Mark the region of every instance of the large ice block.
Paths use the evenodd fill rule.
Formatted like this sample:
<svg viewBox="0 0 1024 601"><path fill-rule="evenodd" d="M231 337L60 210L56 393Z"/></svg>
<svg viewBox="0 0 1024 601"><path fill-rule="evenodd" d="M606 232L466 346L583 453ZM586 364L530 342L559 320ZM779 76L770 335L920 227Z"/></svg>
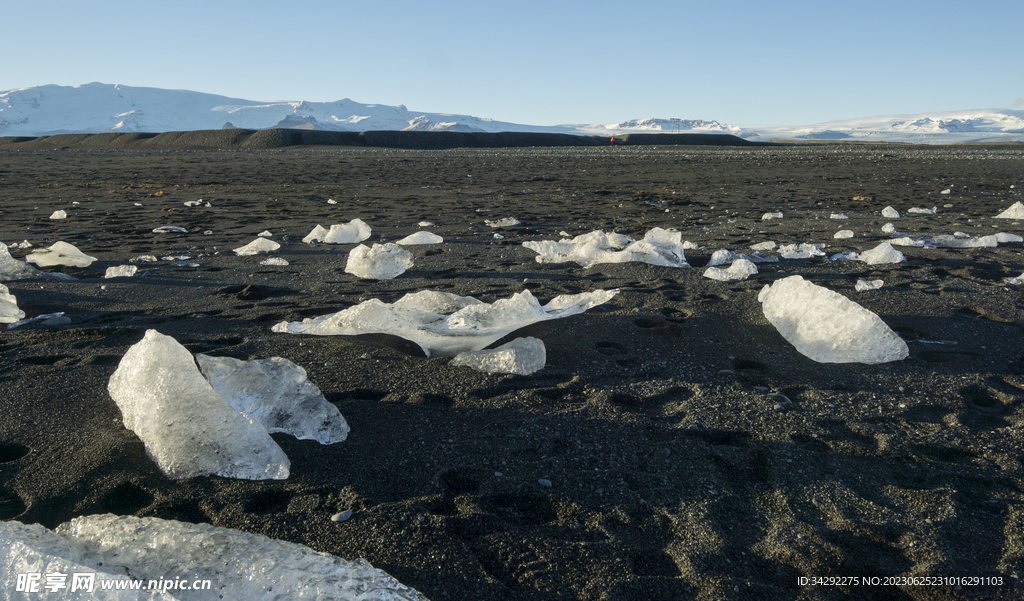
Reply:
<svg viewBox="0 0 1024 601"><path fill-rule="evenodd" d="M806 281L801 276L795 275L778 280L762 289L758 297L766 318L799 352L815 361L823 363L857 363L876 364L904 359L910 354L906 343L885 324L877 315L839 294Z"/></svg>
<svg viewBox="0 0 1024 601"><path fill-rule="evenodd" d="M360 244L350 251L346 265L345 271L363 279L390 280L400 275L413 265L412 254L397 244L393 243L375 244L370 247Z"/></svg>
<svg viewBox="0 0 1024 601"><path fill-rule="evenodd" d="M197 353L196 360L202 373L213 388L229 406L254 418L270 433L283 432L301 439L316 440L322 444L331 444L345 440L350 429L337 407L327 401L319 389L307 379L305 370L289 360L279 357L247 361L226 357L213 357Z"/></svg>
<svg viewBox="0 0 1024 601"><path fill-rule="evenodd" d="M172 338L148 329L142 341L129 348L108 383L108 392L122 412L124 426L136 433L145 445L147 453L168 477L178 479L208 474L251 480L288 478L290 462L260 423L230 407L215 391L199 371L190 352Z"/></svg>

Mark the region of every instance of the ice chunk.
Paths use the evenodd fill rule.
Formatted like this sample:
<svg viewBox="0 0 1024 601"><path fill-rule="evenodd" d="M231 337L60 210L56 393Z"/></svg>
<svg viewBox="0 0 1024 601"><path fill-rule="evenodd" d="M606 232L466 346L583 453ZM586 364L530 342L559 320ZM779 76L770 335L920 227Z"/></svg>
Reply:
<svg viewBox="0 0 1024 601"><path fill-rule="evenodd" d="M86 255L73 245L62 241L55 243L46 249L39 249L27 255L26 261L33 263L41 267L45 267L59 265L77 267L87 267L97 259Z"/></svg>
<svg viewBox="0 0 1024 601"><path fill-rule="evenodd" d="M442 243L444 239L440 236L426 231L420 231L396 241L396 244L403 245L421 245Z"/></svg>
<svg viewBox="0 0 1024 601"><path fill-rule="evenodd" d="M169 478L178 479L210 474L250 480L288 478L290 462L260 423L230 407L214 390L200 372L191 354L175 340L154 330L148 330L142 341L129 348L107 385L110 396L121 410L125 427L136 433L145 445L147 453Z"/></svg>
<svg viewBox="0 0 1024 601"><path fill-rule="evenodd" d="M654 228L647 232L643 240L637 241L618 233L606 233L600 230L556 242L548 240L524 242L523 246L538 253L536 260L540 263L552 263L575 262L584 267L602 263L640 262L667 267L688 267L681 241L681 232Z"/></svg>
<svg viewBox="0 0 1024 601"><path fill-rule="evenodd" d="M17 305L16 298L5 285L0 284L0 323L14 323L26 317L24 311L20 310Z"/></svg>
<svg viewBox="0 0 1024 601"><path fill-rule="evenodd" d="M482 349L509 333L535 322L566 317L580 313L610 300L619 290L598 290L579 294L558 296L542 307L528 290L490 304L483 303L475 298L428 290L406 295L394 303L386 304L375 298L332 314L296 322L280 322L273 327L274 332L321 335L356 335L368 333L380 333L396 335L418 344L427 356L453 356L465 351Z"/></svg>
<svg viewBox="0 0 1024 601"><path fill-rule="evenodd" d="M118 266L107 267L104 278L131 277L137 273L138 267L134 265L122 265Z"/></svg>
<svg viewBox="0 0 1024 601"><path fill-rule="evenodd" d="M877 315L839 294L806 281L801 276L795 275L777 281L763 288L758 297L766 318L799 352L815 361L823 363L859 363L876 364L904 359L910 354L906 343L887 326Z"/></svg>
<svg viewBox="0 0 1024 601"><path fill-rule="evenodd" d="M937 248L967 248L998 247L998 240L995 235L962 238L952 235L945 234L933 237L929 240L930 244Z"/></svg>
<svg viewBox="0 0 1024 601"><path fill-rule="evenodd" d="M908 209L908 213L917 214L936 214L937 210L937 207L932 207L931 209L927 209L915 207Z"/></svg>
<svg viewBox="0 0 1024 601"><path fill-rule="evenodd" d="M996 218L1007 219L1024 219L1024 205L1021 201L1016 202L1007 209L996 216Z"/></svg>
<svg viewBox="0 0 1024 601"><path fill-rule="evenodd" d="M882 226L881 231L887 234L896 234L896 229L893 223L887 223Z"/></svg>
<svg viewBox="0 0 1024 601"><path fill-rule="evenodd" d="M290 265L288 261L280 257L272 257L267 259L260 262L259 264L265 266L285 266Z"/></svg>
<svg viewBox="0 0 1024 601"><path fill-rule="evenodd" d="M899 212L891 206L888 206L882 210L881 215L886 218L892 219L896 219L900 218Z"/></svg>
<svg viewBox="0 0 1024 601"><path fill-rule="evenodd" d="M0 553L6 573L11 575L13 592L13 575L26 572L61 573L96 573L94 592L87 596L73 593L67 598L172 600L176 598L203 601L221 599L228 601L267 600L362 599L380 601L427 601L424 596L361 559L347 560L297 544L207 524L192 524L156 518L97 514L77 518L58 526L54 533L40 525L0 521ZM208 580L213 588L205 590L145 590L147 581L172 580L186 575L189 585L194 580ZM100 580L129 579L143 582L142 591L101 591Z"/></svg>
<svg viewBox="0 0 1024 601"><path fill-rule="evenodd" d="M1020 276L1004 278L1003 282L1010 284L1016 285L1020 285L1024 284L1024 272Z"/></svg>
<svg viewBox="0 0 1024 601"><path fill-rule="evenodd" d="M346 224L336 224L331 226L328 231L318 224L303 240L304 243L321 242L335 244L342 244L359 243L369 238L372 230L367 224L360 219L356 218Z"/></svg>
<svg viewBox="0 0 1024 601"><path fill-rule="evenodd" d="M396 277L404 272L413 265L412 254L395 243L375 244L371 248L361 244L350 251L345 269L345 273L350 273L362 279L388 280Z"/></svg>
<svg viewBox="0 0 1024 601"><path fill-rule="evenodd" d="M720 281L733 281L744 280L751 275L758 273L756 266L749 260L742 258L738 258L732 262L729 268L723 269L716 267L711 267L706 270L703 275L708 278Z"/></svg>
<svg viewBox="0 0 1024 601"><path fill-rule="evenodd" d="M783 219L783 212L769 212L762 215L762 221L777 219Z"/></svg>
<svg viewBox="0 0 1024 601"><path fill-rule="evenodd" d="M755 251L770 251L775 249L777 245L774 241L767 241L752 245L748 248Z"/></svg>
<svg viewBox="0 0 1024 601"><path fill-rule="evenodd" d="M8 325L8 329L13 329L30 323L39 322L43 325L54 326L66 325L71 323L70 318L67 318L63 312L54 312L56 313L45 314L34 317L19 320Z"/></svg>
<svg viewBox="0 0 1024 601"><path fill-rule="evenodd" d="M546 362L546 350L542 341L533 337L517 338L510 342L490 350L469 351L458 354L451 360L450 365L455 366L466 366L481 372L493 374L497 373L521 375L529 375L543 368Z"/></svg>
<svg viewBox="0 0 1024 601"><path fill-rule="evenodd" d="M840 230L833 235L834 239L846 239L854 237L854 232L851 230Z"/></svg>
<svg viewBox="0 0 1024 601"><path fill-rule="evenodd" d="M272 237L273 234L268 230L265 230L256 235L259 237L262 237L267 238Z"/></svg>
<svg viewBox="0 0 1024 601"><path fill-rule="evenodd" d="M1018 235L1001 232L994 235L998 243L1024 242L1024 238Z"/></svg>
<svg viewBox="0 0 1024 601"><path fill-rule="evenodd" d="M10 281L40 277L47 275L34 267L16 259L10 255L7 247L4 243L0 242L0 281Z"/></svg>
<svg viewBox="0 0 1024 601"><path fill-rule="evenodd" d="M778 251L781 256L786 259L804 259L819 256L823 256L826 254L819 248L825 246L816 244L805 243L800 245L794 244L780 246Z"/></svg>
<svg viewBox="0 0 1024 601"><path fill-rule="evenodd" d="M942 191L939 193L943 195L947 195L951 194L952 190L950 189L946 189Z"/></svg>
<svg viewBox="0 0 1024 601"><path fill-rule="evenodd" d="M417 224L420 227L431 227L435 225L433 222L426 221L422 221Z"/></svg>
<svg viewBox="0 0 1024 601"><path fill-rule="evenodd" d="M257 239L242 247L234 249L235 254L239 256L248 256L268 253L280 249L280 244L266 238L257 238Z"/></svg>
<svg viewBox="0 0 1024 601"><path fill-rule="evenodd" d="M866 262L870 265L883 264L893 264L901 262L905 260L904 256L901 252L894 249L889 242L883 242L871 250L860 253L859 260Z"/></svg>
<svg viewBox="0 0 1024 601"><path fill-rule="evenodd" d="M832 213L830 216L831 219L848 219L848 216L844 214L838 213Z"/></svg>
<svg viewBox="0 0 1024 601"><path fill-rule="evenodd" d="M713 253L707 264L707 267L714 267L719 265L730 264L742 256L727 249L720 249Z"/></svg>
<svg viewBox="0 0 1024 601"><path fill-rule="evenodd" d="M884 282L883 280L862 280L858 279L855 286L855 290L858 292L874 290L880 289L883 286Z"/></svg>
<svg viewBox="0 0 1024 601"><path fill-rule="evenodd" d="M860 260L860 253L853 251L844 252L833 254L830 258L831 261L848 260Z"/></svg>
<svg viewBox="0 0 1024 601"><path fill-rule="evenodd" d="M232 408L256 419L270 433L283 432L301 439L315 440L323 444L331 444L345 440L350 429L337 407L327 401L319 389L307 379L305 369L282 357L243 361L228 357L213 357L197 353L196 360L202 373L215 391Z"/></svg>
<svg viewBox="0 0 1024 601"><path fill-rule="evenodd" d="M188 230L186 228L178 226L161 226L151 230L155 233L188 233Z"/></svg>
<svg viewBox="0 0 1024 601"><path fill-rule="evenodd" d="M157 262L158 260L156 256L152 255L140 255L131 259L130 258L130 262Z"/></svg>
<svg viewBox="0 0 1024 601"><path fill-rule="evenodd" d="M512 217L495 220L485 220L485 224L492 228L510 227L521 224L517 219Z"/></svg>
<svg viewBox="0 0 1024 601"><path fill-rule="evenodd" d="M927 246L927 240L917 240L910 237L902 237L900 238L894 238L888 241L892 245L900 246L919 247L923 247Z"/></svg>
<svg viewBox="0 0 1024 601"><path fill-rule="evenodd" d="M58 210L53 212L49 218L52 220L61 220L67 218L67 213L63 210Z"/></svg>
<svg viewBox="0 0 1024 601"><path fill-rule="evenodd" d="M332 199L328 199L327 202L329 204L333 204L331 205L337 204L337 201L336 201Z"/></svg>

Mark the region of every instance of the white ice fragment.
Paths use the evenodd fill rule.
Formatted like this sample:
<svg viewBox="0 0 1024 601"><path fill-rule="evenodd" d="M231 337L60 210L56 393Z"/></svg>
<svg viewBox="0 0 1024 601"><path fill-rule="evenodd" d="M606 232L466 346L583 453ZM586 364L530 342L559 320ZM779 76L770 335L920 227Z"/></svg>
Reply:
<svg viewBox="0 0 1024 601"><path fill-rule="evenodd" d="M131 262L157 262L158 260L156 256L152 255L140 255L129 260Z"/></svg>
<svg viewBox="0 0 1024 601"><path fill-rule="evenodd" d="M273 234L268 230L265 230L256 235L259 237L262 237L267 238L272 237Z"/></svg>
<svg viewBox="0 0 1024 601"><path fill-rule="evenodd" d="M1020 276L1004 278L1003 282L1010 284L1016 285L1020 285L1024 284L1024 272Z"/></svg>
<svg viewBox="0 0 1024 601"><path fill-rule="evenodd" d="M762 215L762 221L777 219L783 219L783 212L769 212Z"/></svg>
<svg viewBox="0 0 1024 601"><path fill-rule="evenodd" d="M52 220L59 220L66 219L67 215L66 211L62 210L58 210L53 212L49 218Z"/></svg>
<svg viewBox="0 0 1024 601"><path fill-rule="evenodd" d="M830 216L831 219L848 219L848 216L844 214L838 213L832 213Z"/></svg>
<svg viewBox="0 0 1024 601"><path fill-rule="evenodd" d="M136 433L145 445L147 453L169 478L178 479L210 474L250 480L288 478L290 461L259 422L231 408L214 390L200 372L191 354L175 340L154 330L148 330L142 341L129 348L108 383L110 396L121 410L125 427Z"/></svg>
<svg viewBox="0 0 1024 601"><path fill-rule="evenodd" d="M723 269L716 267L709 267L702 276L719 281L737 281L744 280L751 275L758 273L756 266L749 260L742 258L737 258L727 269Z"/></svg>
<svg viewBox="0 0 1024 601"><path fill-rule="evenodd" d="M1007 209L996 216L996 218L1007 219L1024 219L1024 205L1021 201L1016 202Z"/></svg>
<svg viewBox="0 0 1024 601"><path fill-rule="evenodd" d="M26 313L18 308L16 298L5 285L0 284L0 323L14 323L24 318Z"/></svg>
<svg viewBox="0 0 1024 601"><path fill-rule="evenodd" d="M327 202L329 204L333 204L331 205L337 204L337 201L336 201L332 199L328 199Z"/></svg>
<svg viewBox="0 0 1024 601"><path fill-rule="evenodd" d="M965 239L971 237L970 235L964 232L958 231L957 231L952 234L956 238L961 238Z"/></svg>
<svg viewBox="0 0 1024 601"><path fill-rule="evenodd" d="M779 247L778 251L781 256L786 259L803 259L825 255L817 244L806 243L798 245L794 244L784 245Z"/></svg>
<svg viewBox="0 0 1024 601"><path fill-rule="evenodd" d="M374 243L371 248L361 244L351 250L346 264L345 271L363 279L390 280L401 274L413 265L412 254L397 244L393 243L378 244Z"/></svg>
<svg viewBox="0 0 1024 601"><path fill-rule="evenodd" d="M485 220L486 225L492 228L510 227L521 224L517 219L512 217L511 217L501 219L497 220Z"/></svg>
<svg viewBox="0 0 1024 601"><path fill-rule="evenodd" d="M433 222L426 221L422 221L417 224L419 228L420 227L431 227L435 225Z"/></svg>
<svg viewBox="0 0 1024 601"><path fill-rule="evenodd" d="M469 367L477 371L494 374L499 373L521 375L529 375L543 368L546 362L546 350L542 341L534 337L517 338L496 348L474 351L467 351L459 354L451 360L450 365Z"/></svg>
<svg viewBox="0 0 1024 601"><path fill-rule="evenodd" d="M927 241L914 239L908 236L890 239L889 244L897 246L920 247L924 247L928 245Z"/></svg>
<svg viewBox="0 0 1024 601"><path fill-rule="evenodd" d="M8 325L8 329L13 329L31 323L40 322L44 325L49 325L53 326L60 325L65 325L71 323L70 319L65 317L64 312L54 312L56 313L45 314L30 318L21 319Z"/></svg>
<svg viewBox="0 0 1024 601"><path fill-rule="evenodd" d="M33 278L38 277L43 277L47 275L34 267L12 257L9 252L6 245L0 242L0 281L9 281Z"/></svg>
<svg viewBox="0 0 1024 601"><path fill-rule="evenodd" d="M503 239L506 237L498 233L494 233L492 237L495 239Z"/></svg>
<svg viewBox="0 0 1024 601"><path fill-rule="evenodd" d="M815 361L823 363L860 363L875 364L905 359L910 353L905 342L888 327L877 315L839 294L806 281L800 276L794 275L765 286L758 295L766 318L799 352Z"/></svg>
<svg viewBox="0 0 1024 601"><path fill-rule="evenodd" d="M182 599L201 601L220 599L227 601L259 600L268 601L338 599L385 601L426 601L426 597L361 559L347 560L301 545L204 523L194 524L157 518L96 514L75 518L51 531L40 525L0 521L0 553L6 574L38 572L65 574L69 592L73 573L96 574L94 593L56 593L67 599L167 600ZM147 582L175 584L175 578L187 579L188 586L195 580L211 582L211 590L146 590ZM141 591L100 591L100 581L126 581L142 582ZM26 595L11 598L35 599L35 595Z"/></svg>
<svg viewBox="0 0 1024 601"><path fill-rule="evenodd" d="M598 230L569 239L558 241L545 240L524 242L523 246L538 253L536 260L540 263L552 263L575 262L584 267L602 263L642 262L654 265L670 267L688 267L681 242L681 232L652 227L646 234L643 240L637 241L618 233L608 233Z"/></svg>
<svg viewBox="0 0 1024 601"><path fill-rule="evenodd" d="M151 230L155 233L188 233L188 230L186 228L178 226L161 226Z"/></svg>
<svg viewBox="0 0 1024 601"><path fill-rule="evenodd" d="M881 231L886 234L896 234L896 229L893 223L887 223L882 226Z"/></svg>
<svg viewBox="0 0 1024 601"><path fill-rule="evenodd" d="M264 260L258 264L265 266L285 266L290 265L288 261L280 257L271 257Z"/></svg>
<svg viewBox="0 0 1024 601"><path fill-rule="evenodd" d="M319 223L303 240L304 243L319 242L334 244L343 244L358 243L369 238L372 230L367 224L360 219L356 218L346 224L336 224L331 226L329 230L325 230Z"/></svg>
<svg viewBox="0 0 1024 601"><path fill-rule="evenodd" d="M1005 243L1020 242L1024 242L1024 238L1018 235L1000 232L995 234L994 235L998 243L1002 244Z"/></svg>
<svg viewBox="0 0 1024 601"><path fill-rule="evenodd" d="M883 280L862 280L858 279L855 286L855 291L860 292L880 289L883 286L884 282Z"/></svg>
<svg viewBox="0 0 1024 601"><path fill-rule="evenodd" d="M280 248L280 244L266 238L259 238L242 247L240 247L232 250L237 256L249 256L261 254L267 254Z"/></svg>
<svg viewBox="0 0 1024 601"><path fill-rule="evenodd" d="M557 296L542 307L528 290L487 305L475 298L428 290L408 294L391 304L372 299L330 315L306 319L301 322L280 322L273 327L274 332L321 335L356 335L368 333L380 333L396 335L419 345L427 356L453 356L465 351L482 349L511 332L536 322L561 318L578 314L610 300L619 290L597 290L585 293Z"/></svg>
<svg viewBox="0 0 1024 601"><path fill-rule="evenodd" d="M848 260L860 260L860 253L853 251L844 252L833 254L830 258L831 261Z"/></svg>
<svg viewBox="0 0 1024 601"><path fill-rule="evenodd" d="M931 209L927 209L915 207L908 209L908 213L917 214L936 214L937 210L937 207L932 207Z"/></svg>
<svg viewBox="0 0 1024 601"><path fill-rule="evenodd" d="M883 209L881 213L883 217L891 219L896 219L900 218L899 212L891 206L887 206L887 207Z"/></svg>
<svg viewBox="0 0 1024 601"><path fill-rule="evenodd" d="M720 249L713 253L707 264L707 267L714 267L719 265L730 264L742 256L727 249Z"/></svg>
<svg viewBox="0 0 1024 601"><path fill-rule="evenodd" d="M834 239L846 239L854 237L854 232L851 230L840 230L833 235Z"/></svg>
<svg viewBox="0 0 1024 601"><path fill-rule="evenodd" d="M889 242L883 242L871 250L860 253L859 260L863 261L870 265L883 264L893 264L901 262L905 260L904 256L901 252L894 249Z"/></svg>
<svg viewBox="0 0 1024 601"><path fill-rule="evenodd" d="M942 191L939 193L943 195L947 195L951 194L952 190L950 189L946 189Z"/></svg>
<svg viewBox="0 0 1024 601"><path fill-rule="evenodd" d="M976 237L959 238L953 235L944 234L930 238L930 244L937 248L971 248L994 247L998 247L998 240L995 235Z"/></svg>
<svg viewBox="0 0 1024 601"><path fill-rule="evenodd" d="M685 250L691 250L698 249L699 245L690 241L682 241L682 248ZM568 235L563 232L560 233L563 235Z"/></svg>
<svg viewBox="0 0 1024 601"><path fill-rule="evenodd" d="M191 207L200 206L202 203L202 199L198 199L200 200L187 201L183 202L184 206Z"/></svg>
<svg viewBox="0 0 1024 601"><path fill-rule="evenodd" d="M138 269L138 267L134 265L122 265L116 266L108 267L105 272L104 278L108 279L120 277L131 277L135 275Z"/></svg>
<svg viewBox="0 0 1024 601"><path fill-rule="evenodd" d="M403 245L421 245L442 243L444 239L440 236L426 231L420 231L396 241L396 244Z"/></svg>
<svg viewBox="0 0 1024 601"><path fill-rule="evenodd" d="M58 241L46 249L38 249L26 256L26 261L33 263L40 267L45 267L59 265L77 267L88 267L96 258L86 255L73 245L62 241Z"/></svg>
<svg viewBox="0 0 1024 601"><path fill-rule="evenodd" d="M777 245L774 241L767 241L759 243L750 246L749 249L756 251L770 251L775 249Z"/></svg>
<svg viewBox="0 0 1024 601"><path fill-rule="evenodd" d="M33 246L29 241L25 240L21 244L15 243L10 245L10 248L19 249L27 249Z"/></svg>
<svg viewBox="0 0 1024 601"><path fill-rule="evenodd" d="M196 360L202 373L215 391L234 409L254 418L270 433L281 432L306 440L315 440L323 444L331 444L345 440L350 429L337 407L326 400L319 388L307 379L305 369L282 357L243 361L229 357L213 357L197 353Z"/></svg>

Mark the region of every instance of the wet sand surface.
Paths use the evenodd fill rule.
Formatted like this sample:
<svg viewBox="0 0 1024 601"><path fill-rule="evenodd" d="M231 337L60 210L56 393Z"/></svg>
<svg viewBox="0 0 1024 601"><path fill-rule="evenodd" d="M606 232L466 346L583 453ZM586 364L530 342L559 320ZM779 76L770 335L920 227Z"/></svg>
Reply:
<svg viewBox="0 0 1024 601"><path fill-rule="evenodd" d="M63 239L99 260L85 268L56 267L77 280L34 279L5 282L28 317L62 311L72 323L57 327L33 323L0 334L0 518L55 526L76 516L105 512L207 523L271 536L348 558L362 557L432 599L570 600L783 599L1020 599L1024 573L1024 298L1021 287L1002 282L1024 272L1021 242L976 249L899 248L908 260L891 266L811 258L759 264L760 274L727 284L701 277L708 259L719 247L745 253L751 244L824 242L826 254L877 247L887 221L909 235L1024 233L1024 221L992 218L1024 196L1024 151L1018 145L942 147L866 145L812 145L770 148L661 147L438 150L311 149L254 151L0 151L0 241L45 247ZM285 481L244 481L210 476L171 481L155 466L107 393L107 382L124 353L148 328L172 336L193 352L247 359L281 356L301 365L353 428L347 440L330 446L273 434L292 462ZM501 340L534 335L547 345L547 367L531 376L486 375L430 357L403 339L381 335L320 337L271 333L273 324L327 314L375 297L388 303L425 288L472 296L490 302L527 289L541 300L600 288L622 293L582 315L531 325ZM818 364L800 354L765 320L756 296L765 283L798 274L874 311L909 344L910 358L885 365ZM690 270L638 264L539 264L521 243L604 229L640 238L652 227L675 228L700 248L687 251ZM310 229L356 219L373 227L371 242L391 241L425 228L444 237L443 244L411 247L415 266L392 281L363 281L343 271L351 245L302 244ZM269 267L230 252L269 229L289 266ZM887 576L995 578L929 587L884 585ZM135 278L102 279L106 269L145 254L184 258L140 264ZM880 291L854 292L856 280L884 279ZM495 231L483 221L515 216L521 224ZM833 586L800 579L858 577ZM935 207L936 215L907 215L909 207ZM890 204L904 215L896 221L879 215ZM164 225L185 227L189 233L152 233ZM351 519L332 523L331 515L349 508ZM841 228L856 232L851 240L832 239ZM777 211L785 218L762 222L763 213Z"/></svg>

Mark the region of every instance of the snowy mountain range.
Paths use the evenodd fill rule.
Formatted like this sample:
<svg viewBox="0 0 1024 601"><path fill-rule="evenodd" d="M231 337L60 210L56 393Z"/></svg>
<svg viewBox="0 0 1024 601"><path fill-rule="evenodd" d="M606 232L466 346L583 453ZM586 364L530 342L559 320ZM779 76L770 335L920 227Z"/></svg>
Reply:
<svg viewBox="0 0 1024 601"><path fill-rule="evenodd" d="M631 133L709 133L730 134L757 141L786 140L846 140L933 143L1024 141L1024 111L997 109L873 117L802 126L741 128L698 119L641 119L609 124L526 125L464 115L411 111L404 106L364 104L347 99L331 102L284 101L260 102L189 91L92 83L74 86L47 85L0 92L0 136L37 136L67 133L188 131L230 128L256 129L287 128L361 132L377 130L485 132L538 132L609 136Z"/></svg>

